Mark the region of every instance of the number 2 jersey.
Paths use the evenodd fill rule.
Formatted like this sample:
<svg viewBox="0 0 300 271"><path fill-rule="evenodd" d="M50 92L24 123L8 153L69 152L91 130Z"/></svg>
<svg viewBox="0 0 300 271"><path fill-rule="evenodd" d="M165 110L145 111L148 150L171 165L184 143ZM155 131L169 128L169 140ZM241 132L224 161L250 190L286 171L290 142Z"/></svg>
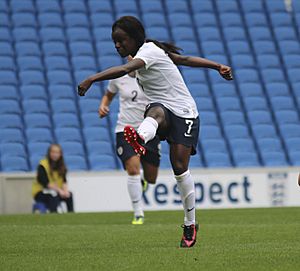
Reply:
<svg viewBox="0 0 300 271"><path fill-rule="evenodd" d="M149 103L149 99L145 95L138 85L136 79L136 78L126 75L125 76L115 79L109 81L108 87L108 91L115 94L119 93L119 111L117 123L115 130L116 133L123 132L125 125L132 125L136 130L144 119L145 106Z"/></svg>
<svg viewBox="0 0 300 271"><path fill-rule="evenodd" d="M145 66L137 71L137 78L140 86L149 99L150 104L156 102L162 104L178 117L185 118L197 118L198 112L195 102L190 93L186 85L178 68L164 51L152 42L147 42L142 45L133 59L141 59L145 64Z"/></svg>

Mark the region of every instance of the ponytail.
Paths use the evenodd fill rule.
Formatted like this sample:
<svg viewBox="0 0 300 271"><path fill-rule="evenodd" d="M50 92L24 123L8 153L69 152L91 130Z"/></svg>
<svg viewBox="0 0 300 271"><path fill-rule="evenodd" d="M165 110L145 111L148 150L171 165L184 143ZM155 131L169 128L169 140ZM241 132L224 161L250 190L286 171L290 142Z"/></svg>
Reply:
<svg viewBox="0 0 300 271"><path fill-rule="evenodd" d="M152 42L158 47L165 51L165 53L169 53L180 54L179 50L180 51L182 51L182 49L171 43L163 42L158 41L153 39L146 39L145 42Z"/></svg>

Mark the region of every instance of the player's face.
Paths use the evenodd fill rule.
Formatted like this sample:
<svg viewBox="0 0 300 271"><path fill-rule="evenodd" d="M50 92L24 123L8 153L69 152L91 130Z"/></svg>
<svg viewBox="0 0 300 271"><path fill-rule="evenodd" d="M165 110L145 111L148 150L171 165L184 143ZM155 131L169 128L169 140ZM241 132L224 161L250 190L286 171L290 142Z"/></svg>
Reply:
<svg viewBox="0 0 300 271"><path fill-rule="evenodd" d="M114 32L112 34L112 38L114 42L116 50L117 50L121 57L126 57L130 55L135 55L136 51L137 51L136 44L135 40L130 37L126 32L119 28L116 28Z"/></svg>
<svg viewBox="0 0 300 271"><path fill-rule="evenodd" d="M60 159L62 154L61 155L61 150L58 146L54 145L51 147L50 154L50 158L51 160L56 162L57 161Z"/></svg>

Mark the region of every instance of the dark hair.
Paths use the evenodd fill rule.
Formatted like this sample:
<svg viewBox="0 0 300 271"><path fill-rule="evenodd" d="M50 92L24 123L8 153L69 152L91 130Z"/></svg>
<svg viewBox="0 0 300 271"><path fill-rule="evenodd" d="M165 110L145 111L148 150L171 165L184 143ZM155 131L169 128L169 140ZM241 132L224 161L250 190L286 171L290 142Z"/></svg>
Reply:
<svg viewBox="0 0 300 271"><path fill-rule="evenodd" d="M120 28L121 29L128 34L131 38L135 40L138 47L140 48L143 44L145 42L152 42L157 46L162 49L167 53L173 53L180 54L179 51L183 49L178 47L171 43L163 42L158 41L154 39L150 39L146 38L145 30L142 24L136 17L132 16L123 16L113 23L112 28L112 32L114 32L116 28Z"/></svg>
<svg viewBox="0 0 300 271"><path fill-rule="evenodd" d="M56 170L57 170L60 176L63 177L66 175L67 171L67 169L64 160L62 149L60 145L58 144L51 144L48 149L47 151L47 155L46 155L48 162L49 160L50 170L50 174L54 173L52 172ZM58 161L53 161L50 156L51 148L55 146L59 148L61 152L61 156Z"/></svg>

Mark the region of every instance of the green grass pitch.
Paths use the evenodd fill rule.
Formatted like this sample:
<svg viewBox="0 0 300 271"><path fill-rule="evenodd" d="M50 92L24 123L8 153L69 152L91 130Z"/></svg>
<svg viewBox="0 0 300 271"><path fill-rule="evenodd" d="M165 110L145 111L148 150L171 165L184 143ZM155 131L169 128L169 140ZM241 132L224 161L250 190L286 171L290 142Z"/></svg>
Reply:
<svg viewBox="0 0 300 271"><path fill-rule="evenodd" d="M130 225L131 213L108 213L45 215L26 215L0 216L0 270L113 270L239 270L300 270L300 208L272 208L270 209L238 209L216 210L198 210L197 217L201 226L196 246L191 249L178 249L179 242L182 232L180 225L182 221L182 212L175 211L161 212L146 212L146 224L139 226Z"/></svg>

